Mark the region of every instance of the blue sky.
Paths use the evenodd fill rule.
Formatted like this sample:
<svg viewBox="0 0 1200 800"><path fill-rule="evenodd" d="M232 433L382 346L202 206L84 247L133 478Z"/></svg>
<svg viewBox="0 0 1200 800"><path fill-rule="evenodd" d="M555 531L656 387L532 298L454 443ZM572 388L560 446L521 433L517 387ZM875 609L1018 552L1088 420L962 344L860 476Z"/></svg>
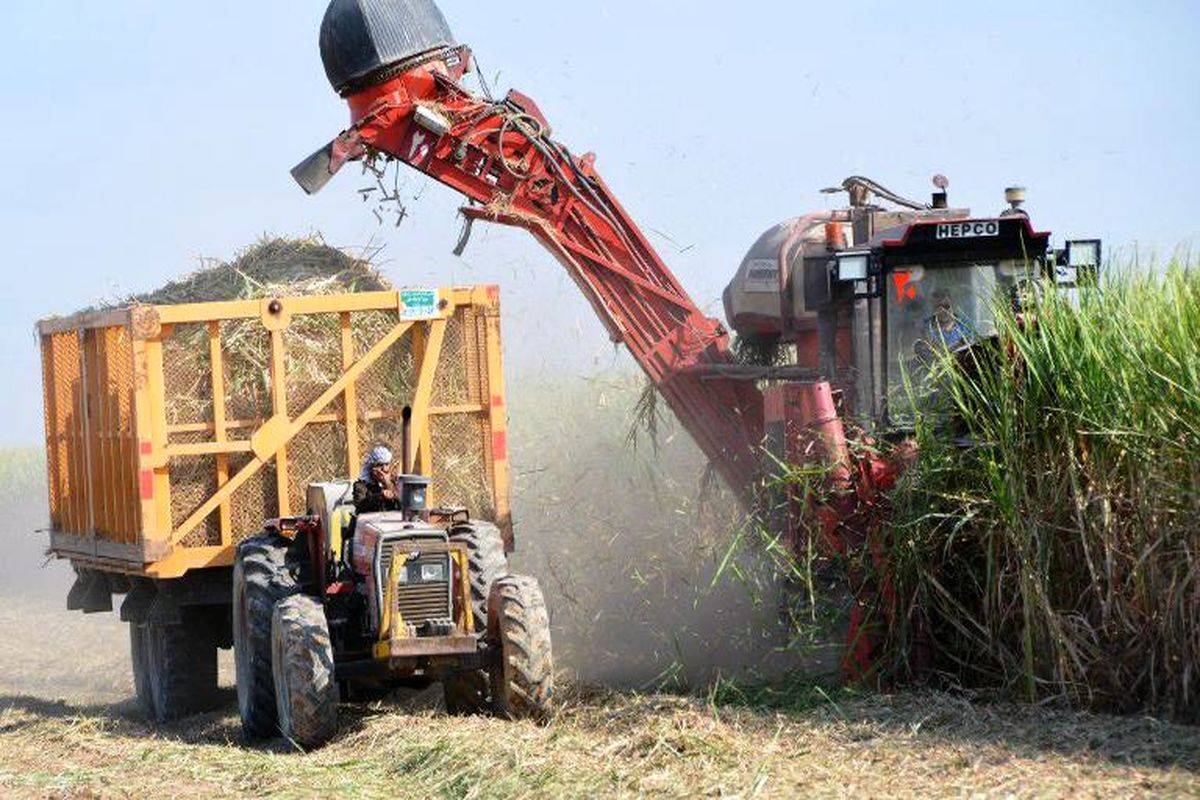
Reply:
<svg viewBox="0 0 1200 800"><path fill-rule="evenodd" d="M458 40L471 45L498 87L517 86L538 100L562 140L578 151L595 150L601 172L699 302L719 314L719 293L751 242L771 223L829 203L817 190L855 172L872 176L902 193L923 196L935 171L951 177L951 200L985 213L1000 210L1005 185L1027 185L1035 223L1063 235L1102 236L1108 244L1166 252L1197 237L1200 125L1200 3L946 2L738 3L639 2L571 3L530 0L519 5L441 0ZM546 368L580 376L625 364L557 265L521 232L478 230L464 259L450 254L458 233L455 196L412 175L406 183L410 216L400 228L380 227L354 191L367 183L349 169L316 198L304 197L287 176L291 166L346 125L346 110L325 81L315 43L325 0L185 3L138 0L19 4L5 12L0 141L7 158L0 184L0 231L4 240L0 368L14 387L0 396L1 443L37 442L41 431L35 319L159 285L194 267L197 256L227 256L264 234L321 233L341 246L384 245L385 270L396 283L501 282L510 376Z"/></svg>

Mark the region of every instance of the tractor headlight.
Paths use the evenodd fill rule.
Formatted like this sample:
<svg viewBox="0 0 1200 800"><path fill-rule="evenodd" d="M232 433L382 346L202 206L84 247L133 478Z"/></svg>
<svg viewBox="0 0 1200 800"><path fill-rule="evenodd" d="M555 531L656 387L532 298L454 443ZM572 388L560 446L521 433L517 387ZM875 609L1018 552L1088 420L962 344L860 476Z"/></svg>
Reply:
<svg viewBox="0 0 1200 800"><path fill-rule="evenodd" d="M446 578L445 564L441 563L426 563L421 565L421 569L420 573L422 582L444 582Z"/></svg>

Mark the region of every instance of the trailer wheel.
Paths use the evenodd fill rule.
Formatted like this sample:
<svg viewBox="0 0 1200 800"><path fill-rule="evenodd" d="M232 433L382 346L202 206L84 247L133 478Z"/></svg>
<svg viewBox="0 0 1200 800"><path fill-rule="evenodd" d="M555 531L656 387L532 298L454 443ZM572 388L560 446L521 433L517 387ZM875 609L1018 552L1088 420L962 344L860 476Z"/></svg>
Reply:
<svg viewBox="0 0 1200 800"><path fill-rule="evenodd" d="M335 677L333 648L323 607L317 600L309 596L297 594L279 601L274 610L271 636L273 671L279 727L284 737L300 748L311 749L328 741L336 732L339 695Z"/></svg>
<svg viewBox="0 0 1200 800"><path fill-rule="evenodd" d="M552 710L554 675L548 614L542 593L536 580L529 577L508 575L498 579L493 585L489 601L489 640L499 647L499 657L491 670L492 703L494 711L500 716L511 719L548 720Z"/></svg>
<svg viewBox="0 0 1200 800"><path fill-rule="evenodd" d="M482 713L491 707L490 678L488 672L481 670L468 670L443 677L443 688L444 700L447 713L454 715L472 715Z"/></svg>
<svg viewBox="0 0 1200 800"><path fill-rule="evenodd" d="M300 588L287 566L287 544L266 533L244 540L238 549L233 572L233 629L238 705L244 734L249 738L262 738L275 735L278 731L274 680L272 675L271 648L272 615L277 601L299 593Z"/></svg>
<svg viewBox="0 0 1200 800"><path fill-rule="evenodd" d="M153 698L151 693L148 658L148 637L143 623L129 622L131 663L134 682L136 702L139 710L144 716L151 718L155 717Z"/></svg>
<svg viewBox="0 0 1200 800"><path fill-rule="evenodd" d="M212 709L217 703L218 675L216 641L204 630L197 630L185 624L166 624L150 623L143 626L149 694L152 699L153 718L156 722L163 723L178 719L189 714Z"/></svg>
<svg viewBox="0 0 1200 800"><path fill-rule="evenodd" d="M502 535L498 527L492 523L483 521L471 521L454 525L450 531L450 541L464 544L468 552L469 574L475 631L480 632L487 630L488 600L491 588L496 579L506 574L508 567Z"/></svg>

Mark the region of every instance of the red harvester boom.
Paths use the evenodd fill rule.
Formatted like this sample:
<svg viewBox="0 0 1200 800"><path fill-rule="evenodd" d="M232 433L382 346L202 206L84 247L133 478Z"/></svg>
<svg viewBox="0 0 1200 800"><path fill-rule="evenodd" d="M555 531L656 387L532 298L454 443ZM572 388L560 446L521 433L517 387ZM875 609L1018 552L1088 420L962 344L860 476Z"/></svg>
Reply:
<svg viewBox="0 0 1200 800"><path fill-rule="evenodd" d="M576 156L550 137L551 127L534 102L515 91L499 102L475 96L459 84L472 58L467 47L447 47L421 59L391 79L348 96L353 126L295 170L296 178L312 193L346 162L379 152L405 163L468 197L472 204L462 209L468 223L483 220L524 227L555 255L586 296L614 341L623 343L730 486L748 499L758 477L756 451L762 436L762 398L753 385L718 375L716 367L732 365L728 335L720 321L708 317L699 309L595 171L593 155Z"/></svg>

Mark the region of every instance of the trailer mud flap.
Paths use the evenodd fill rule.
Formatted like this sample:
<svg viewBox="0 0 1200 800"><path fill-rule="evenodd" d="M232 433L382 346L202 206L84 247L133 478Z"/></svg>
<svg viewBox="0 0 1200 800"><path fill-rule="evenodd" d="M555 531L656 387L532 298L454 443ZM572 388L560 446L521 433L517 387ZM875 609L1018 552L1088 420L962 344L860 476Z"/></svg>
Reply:
<svg viewBox="0 0 1200 800"><path fill-rule="evenodd" d="M106 575L93 570L81 569L76 572L76 579L68 593L67 602L67 611L81 611L88 614L93 613L111 612L113 610L111 589Z"/></svg>
<svg viewBox="0 0 1200 800"><path fill-rule="evenodd" d="M150 606L154 600L157 592L152 582L145 579L136 579L121 606L120 613L120 619L124 622L141 623L146 620Z"/></svg>

